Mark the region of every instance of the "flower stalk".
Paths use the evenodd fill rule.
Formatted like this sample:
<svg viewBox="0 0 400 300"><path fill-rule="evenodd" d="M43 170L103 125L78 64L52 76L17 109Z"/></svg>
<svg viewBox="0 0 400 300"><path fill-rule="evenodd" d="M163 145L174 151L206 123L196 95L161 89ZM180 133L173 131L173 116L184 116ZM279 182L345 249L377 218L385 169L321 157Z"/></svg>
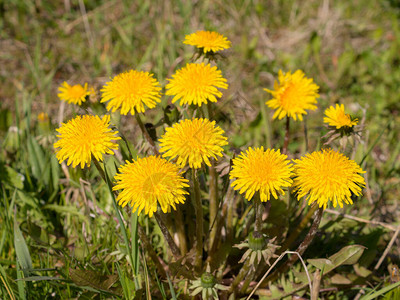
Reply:
<svg viewBox="0 0 400 300"><path fill-rule="evenodd" d="M210 232L209 239L209 249L212 249L213 244L217 233L218 213L218 178L217 173L215 167L215 161L213 158L211 161L211 167L209 167L209 205L210 223L209 228Z"/></svg>
<svg viewBox="0 0 400 300"><path fill-rule="evenodd" d="M138 113L136 113L135 116L138 124L145 138L152 148L154 155L158 156L160 155L158 150L155 144L155 143L149 134L142 121Z"/></svg>
<svg viewBox="0 0 400 300"><path fill-rule="evenodd" d="M260 234L262 233L262 217L264 209L260 199L259 192L258 194L257 192L256 197L254 197L254 201L255 219L255 226L254 231Z"/></svg>
<svg viewBox="0 0 400 300"><path fill-rule="evenodd" d="M283 154L287 154L289 142L290 123L290 119L288 115L286 119L285 132L284 143L282 151Z"/></svg>
<svg viewBox="0 0 400 300"><path fill-rule="evenodd" d="M200 188L198 178L195 169L192 169L192 176L194 192L194 197L196 217L196 235L197 239L196 244L196 249L195 264L196 268L200 271L202 267L203 245L203 211L201 199Z"/></svg>
<svg viewBox="0 0 400 300"><path fill-rule="evenodd" d="M167 243L172 254L176 260L180 258L181 254L180 250L173 239L169 232L167 227L162 218L158 212L155 212L154 215L159 226Z"/></svg>

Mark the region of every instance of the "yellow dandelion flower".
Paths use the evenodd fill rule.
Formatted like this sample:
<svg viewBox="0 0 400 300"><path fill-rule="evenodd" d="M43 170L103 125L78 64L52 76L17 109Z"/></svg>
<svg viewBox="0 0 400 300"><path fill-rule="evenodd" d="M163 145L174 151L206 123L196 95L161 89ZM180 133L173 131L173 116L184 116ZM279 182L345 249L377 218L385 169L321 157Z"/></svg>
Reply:
<svg viewBox="0 0 400 300"><path fill-rule="evenodd" d="M187 163L192 168L196 169L201 167L202 162L209 166L211 165L209 159L210 157L217 158L217 156L222 156L223 146L228 144L227 142L227 138L223 136L224 132L221 128L215 125L215 121L210 122L208 119L200 119L196 118L191 120L183 120L180 122L175 124L171 127L166 128L166 133L161 137L160 142L161 147L160 152L165 152L162 157L169 157L173 159L177 157L177 165L184 167Z"/></svg>
<svg viewBox="0 0 400 300"><path fill-rule="evenodd" d="M307 114L306 110L314 110L318 107L314 104L318 103L316 99L319 95L318 92L319 86L313 83L313 79L306 78L304 73L300 70L298 70L291 75L291 72L283 73L280 69L278 76L279 83L275 81L274 86L274 90L264 89L274 97L266 103L269 107L276 110L273 116L273 119L277 118L280 120L286 116L293 118L296 122L297 118L301 121L304 119L302 115Z"/></svg>
<svg viewBox="0 0 400 300"><path fill-rule="evenodd" d="M221 71L215 66L213 67L209 64L205 65L204 63L198 64L193 63L185 65L185 67L179 70L173 75L172 74L173 79L167 79L170 81L166 86L166 95L173 95L172 103L174 103L178 100L180 100L180 105L188 104L192 104L200 106L204 103L205 105L208 101L213 102L217 102L217 98L221 98L222 94L217 88L227 89L228 87L227 80L221 76Z"/></svg>
<svg viewBox="0 0 400 300"><path fill-rule="evenodd" d="M281 154L279 150L259 148L249 148L246 152L242 152L239 156L233 159L233 164L232 169L230 172L230 179L237 179L231 183L234 190L240 190L239 193L242 194L246 192L245 197L249 202L255 193L259 191L261 201L264 202L270 200L271 193L276 200L278 198L278 194L285 194L282 188L289 187L291 186L293 182L291 178L293 167L290 163L285 154Z"/></svg>
<svg viewBox="0 0 400 300"><path fill-rule="evenodd" d="M358 121L358 119L356 119L352 120L349 114L345 114L344 106L345 105L341 104L342 105L336 104L336 107L332 106L325 110L325 113L326 117L324 117L324 122L328 124L329 126L333 126L337 129L339 129L345 127L350 127L357 125Z"/></svg>
<svg viewBox="0 0 400 300"><path fill-rule="evenodd" d="M199 31L185 36L184 44L192 45L203 50L204 53L211 52L216 52L222 50L227 49L231 47L231 42L227 38L220 34L216 32L212 31Z"/></svg>
<svg viewBox="0 0 400 300"><path fill-rule="evenodd" d="M113 141L121 139L115 135L119 133L109 128L110 116L106 115L101 120L99 116L83 115L85 116L78 116L64 124L56 130L60 133L56 136L60 139L53 145L56 150L56 156L60 163L68 159L67 164L76 167L79 163L82 169L86 165L90 166L92 155L99 161L102 161L103 154L109 154L113 155L112 149L118 149L118 145Z"/></svg>
<svg viewBox="0 0 400 300"><path fill-rule="evenodd" d="M131 70L116 76L101 89L102 94L101 103L109 101L107 104L107 110L114 112L120 108L122 115L126 115L130 112L133 116L136 112L141 113L145 111L145 105L150 109L155 107L157 103L161 102L161 97L160 92L161 88L158 81L152 76L154 75L146 72Z"/></svg>
<svg viewBox="0 0 400 300"><path fill-rule="evenodd" d="M64 82L58 89L59 93L58 94L58 98L59 96L60 100L79 105L86 101L86 96L88 96L92 94L93 93L93 89L89 88L87 83L84 84L84 86L78 84L71 86L66 82Z"/></svg>
<svg viewBox="0 0 400 300"><path fill-rule="evenodd" d="M143 158L139 158L135 161L131 162L126 161L126 164L120 167L118 172L114 178L117 182L112 190L123 190L118 194L117 201L124 208L129 202L134 212L137 210L139 215L143 209L150 218L157 210L157 201L160 205L164 213L170 212L171 207L175 210L175 203L184 203L185 199L185 194L189 194L183 189L190 185L186 184L188 181L179 174L179 167L168 161L160 157L152 156Z"/></svg>
<svg viewBox="0 0 400 300"><path fill-rule="evenodd" d="M361 195L361 191L365 184L364 178L358 173L365 173L355 161L351 160L342 154L330 149L324 149L307 155L298 160L293 160L296 163L294 171L295 175L294 180L294 188L297 192L297 196L298 200L307 195L308 204L310 205L316 201L320 207L326 208L330 200L335 208L339 203L339 207L343 207L343 201L347 204L352 204L351 195L353 193L357 196Z"/></svg>

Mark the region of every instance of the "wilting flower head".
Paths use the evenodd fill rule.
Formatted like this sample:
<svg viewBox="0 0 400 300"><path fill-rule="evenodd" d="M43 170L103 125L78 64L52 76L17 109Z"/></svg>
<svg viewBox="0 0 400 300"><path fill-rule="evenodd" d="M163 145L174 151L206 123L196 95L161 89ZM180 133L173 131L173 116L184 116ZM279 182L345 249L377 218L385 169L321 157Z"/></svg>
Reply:
<svg viewBox="0 0 400 300"><path fill-rule="evenodd" d="M129 203L134 211L138 210L138 215L143 210L150 218L157 210L157 201L160 205L164 213L170 212L171 207L176 210L175 203L184 203L185 199L185 194L189 194L183 188L190 186L185 182L189 182L179 174L179 167L161 157L153 156L143 158L139 158L135 161L131 162L126 161L126 164L120 167L118 172L114 178L117 181L112 190L123 190L118 194L117 201L123 208Z"/></svg>
<svg viewBox="0 0 400 300"><path fill-rule="evenodd" d="M264 202L270 200L271 193L274 198L278 198L278 194L284 194L283 187L290 187L293 181L291 179L293 167L288 163L291 163L287 159L287 155L280 153L280 150L269 149L265 150L263 147L254 149L250 147L247 151L243 152L237 157L233 159L233 165L230 174L230 179L237 179L232 183L232 187L242 193L246 192L245 198L250 201L257 190L260 192L260 199Z"/></svg>
<svg viewBox="0 0 400 300"><path fill-rule="evenodd" d="M318 91L319 87L313 82L313 79L306 78L304 73L300 70L298 70L292 74L290 72L284 73L280 70L278 76L279 83L275 81L274 86L274 90L264 89L274 97L266 103L269 107L276 110L273 116L273 119L278 118L280 120L286 116L293 118L296 122L297 118L301 121L304 119L302 115L307 114L306 110L314 110L318 107L315 105L317 102L316 98L319 97Z"/></svg>
<svg viewBox="0 0 400 300"><path fill-rule="evenodd" d="M166 133L161 137L160 142L161 147L160 152L165 152L162 157L169 157L173 159L177 157L177 165L183 168L186 164L195 169L200 168L203 162L210 167L209 157L217 158L217 156L222 156L223 146L227 144L227 138L223 136L224 131L219 127L215 125L215 121L210 122L208 119L200 119L196 118L191 120L183 120L178 123L176 123L171 127L166 128Z"/></svg>
<svg viewBox="0 0 400 300"><path fill-rule="evenodd" d="M343 207L343 201L347 204L352 204L351 195L353 193L357 196L361 195L361 191L365 184L364 178L359 174L365 173L355 161L351 160L342 154L331 149L310 153L300 159L293 161L296 163L295 167L294 188L297 192L297 196L298 200L307 195L308 204L310 205L316 201L320 207L326 208L330 200L335 208L339 203L339 207Z"/></svg>
<svg viewBox="0 0 400 300"><path fill-rule="evenodd" d="M341 104L342 105L336 104L336 108L332 106L325 110L325 113L326 117L324 117L324 122L328 124L329 126L333 126L337 129L339 129L345 127L351 127L357 125L358 121L358 119L354 119L352 120L349 114L345 114L344 106L345 105Z"/></svg>
<svg viewBox="0 0 400 300"><path fill-rule="evenodd" d="M177 70L175 74L171 76L174 78L169 80L169 82L166 86L166 95L172 95L175 97L171 100L174 104L177 100L180 100L180 105L189 104L194 104L200 106L204 103L205 105L208 101L213 102L217 102L217 97L222 97L222 93L217 88L227 89L228 87L227 80L221 76L221 71L215 66L213 67L209 64L205 65L204 63L198 64L192 63L186 65L183 69Z"/></svg>
<svg viewBox="0 0 400 300"><path fill-rule="evenodd" d="M216 51L227 49L231 47L231 42L227 38L220 34L216 32L210 31L198 31L196 32L185 36L184 44L195 46L198 48L202 49L204 53L211 52L218 52Z"/></svg>
<svg viewBox="0 0 400 300"><path fill-rule="evenodd" d="M60 163L68 159L67 164L76 167L79 163L82 169L86 165L90 166L92 154L98 161L102 161L103 154L109 154L113 155L112 149L118 149L118 145L113 141L120 139L120 137L114 136L119 133L109 128L110 116L106 115L101 119L97 116L87 115L82 116L78 116L74 119L62 124L60 128L56 129L60 134L56 136L60 139L53 145L56 150L56 156Z"/></svg>
<svg viewBox="0 0 400 300"><path fill-rule="evenodd" d="M88 88L88 84L86 82L83 87L79 84L78 84L71 86L66 82L64 82L58 89L59 93L58 94L58 98L59 96L60 100L79 105L86 101L86 96L90 95L95 91L92 89Z"/></svg>
<svg viewBox="0 0 400 300"><path fill-rule="evenodd" d="M109 101L106 109L113 112L120 108L122 115L127 115L129 111L133 116L136 112L141 113L145 111L145 105L150 109L155 107L160 101L160 92L161 88L157 80L153 78L153 74L146 72L131 70L116 76L101 89L102 94L101 103Z"/></svg>

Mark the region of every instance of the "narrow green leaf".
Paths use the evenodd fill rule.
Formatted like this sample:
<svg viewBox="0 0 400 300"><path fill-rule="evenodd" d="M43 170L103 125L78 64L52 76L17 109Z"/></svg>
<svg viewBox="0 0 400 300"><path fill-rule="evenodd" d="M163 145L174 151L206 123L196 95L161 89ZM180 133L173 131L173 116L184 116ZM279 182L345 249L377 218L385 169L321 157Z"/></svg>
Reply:
<svg viewBox="0 0 400 300"><path fill-rule="evenodd" d="M394 283L384 288L369 295L367 295L361 298L360 300L371 300L377 298L377 297L387 293L396 288L399 286L400 286L400 281L395 283Z"/></svg>
<svg viewBox="0 0 400 300"><path fill-rule="evenodd" d="M15 296L13 291L7 279L7 275L4 269L0 263L0 282L2 283L6 290L11 300L15 300Z"/></svg>
<svg viewBox="0 0 400 300"><path fill-rule="evenodd" d="M63 280L62 278L49 276L29 276L31 277L20 278L22 279L17 279L18 282L18 280L25 281L43 281L56 280L58 281Z"/></svg>
<svg viewBox="0 0 400 300"><path fill-rule="evenodd" d="M50 162L51 166L51 170L52 184L54 189L58 190L59 184L59 180L60 166L58 161L55 155L52 155L51 158Z"/></svg>
<svg viewBox="0 0 400 300"><path fill-rule="evenodd" d="M16 253L17 259L21 267L25 277L29 276L29 272L33 267L31 258L28 247L16 220L16 213L14 216L14 245Z"/></svg>

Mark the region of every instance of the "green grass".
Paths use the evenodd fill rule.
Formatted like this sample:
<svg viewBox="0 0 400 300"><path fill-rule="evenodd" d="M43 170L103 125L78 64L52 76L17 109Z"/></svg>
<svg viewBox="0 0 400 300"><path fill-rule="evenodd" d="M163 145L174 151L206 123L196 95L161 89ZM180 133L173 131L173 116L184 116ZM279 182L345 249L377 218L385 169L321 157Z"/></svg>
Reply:
<svg viewBox="0 0 400 300"><path fill-rule="evenodd" d="M136 232L136 220L143 226L157 255L165 259L169 256L161 233L154 220L122 210L126 233L119 224L112 195L95 168L85 169L62 168L55 157L52 145L60 122L68 120L80 110L72 105L67 105L60 111L61 104L57 97L57 89L63 81L74 83L90 82L98 91L110 77L129 69L151 71L164 87L166 79L192 58L192 47L182 44L185 35L200 29L215 30L228 37L233 46L217 64L230 85L217 105L215 119L229 137L228 155L232 157L235 148L245 149L250 146L283 147L284 121L272 120L271 110L263 104L270 97L262 88L271 88L279 70L302 70L321 87L317 111L307 114L308 145L303 140L303 123L292 123L290 151L296 157L321 148L321 137L328 131L322 125L323 112L330 105L340 101L363 123L361 141L350 155L366 171L368 187L354 205L345 207L341 212L369 220L381 221L396 227L399 219L398 200L400 193L400 92L400 8L395 1L238 1L102 1L98 0L48 1L0 0L0 228L0 299L25 299L142 299L151 294L156 298L181 298L186 287L179 283L179 276L162 281ZM324 299L352 299L362 286L371 295L397 293L389 288L390 264L399 264L399 249L395 242L381 268L368 275L354 268L361 267L372 271L394 233L384 228L325 213L320 229L319 243L314 243L305 254L305 259L328 258L346 246L358 244L366 247L357 265L342 265L323 280ZM283 236L295 227L299 220L287 207L299 205L288 198L273 201L267 225L269 234ZM136 157L143 142L134 118L112 115L114 122L122 128L130 149L121 143L121 158ZM244 226L252 215L245 215L251 204L237 196L234 219L235 243L242 241L249 229ZM290 293L293 287L286 282L299 281L301 269L299 263L270 289L276 294ZM146 122L157 123L163 116L162 109L154 109L143 116ZM106 162L108 175L111 179L122 159L113 157ZM91 107L94 113L104 114L104 106L94 102ZM49 123L38 122L39 112L49 113ZM332 278L335 273L347 278L346 284ZM228 258L237 261L241 258L238 250ZM166 106L171 99L163 96L162 107ZM171 268L183 273L178 263ZM159 126L156 134L162 134L163 128Z"/></svg>

